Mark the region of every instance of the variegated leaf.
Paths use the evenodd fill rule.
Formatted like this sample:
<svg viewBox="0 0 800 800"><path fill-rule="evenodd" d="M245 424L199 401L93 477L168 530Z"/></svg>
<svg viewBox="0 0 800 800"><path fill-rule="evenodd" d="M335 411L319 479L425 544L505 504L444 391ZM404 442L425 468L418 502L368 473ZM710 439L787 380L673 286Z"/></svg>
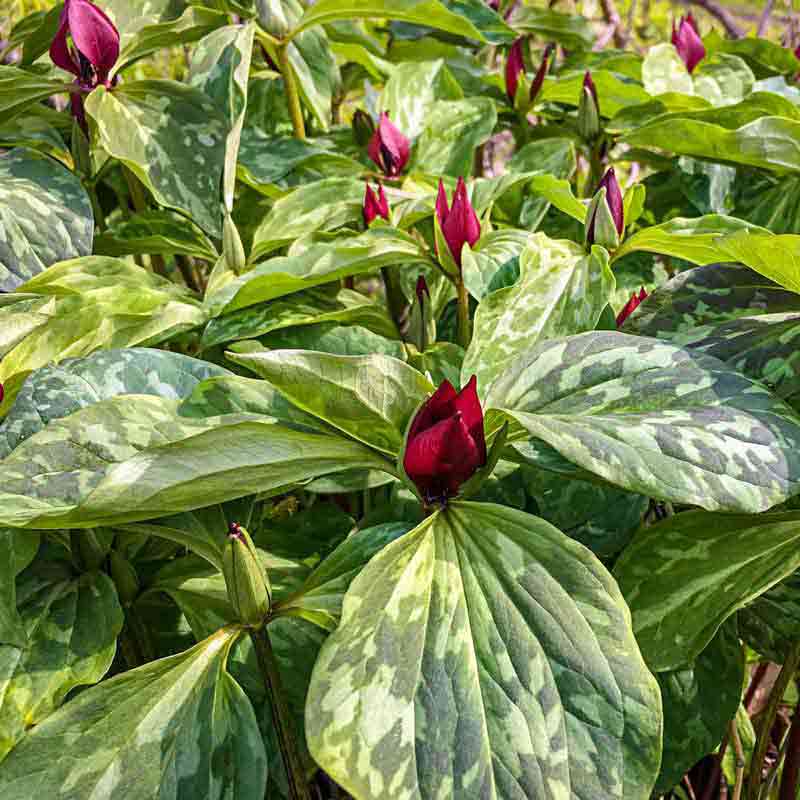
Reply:
<svg viewBox="0 0 800 800"><path fill-rule="evenodd" d="M85 356L97 350L141 344L156 344L179 332L202 325L207 317L202 307L185 289L132 263L105 257L89 256L55 264L22 287L19 301L0 306L0 380L6 388L5 408L9 407L27 374L34 370L70 357Z"/></svg>
<svg viewBox="0 0 800 800"><path fill-rule="evenodd" d="M655 670L677 669L697 657L727 618L800 567L800 512L787 512L764 515L725 515L694 511L681 513L639 532L615 565L614 574L631 610L636 636L648 665Z"/></svg>
<svg viewBox="0 0 800 800"><path fill-rule="evenodd" d="M110 667L116 651L116 640L123 626L123 614L112 580L102 572L87 573L75 579L68 565L38 560L19 579L17 598L21 620L28 638L24 646L0 645L0 759L4 758L32 726L39 725L55 710L74 687L98 682ZM4 762L0 774L8 768Z"/></svg>
<svg viewBox="0 0 800 800"><path fill-rule="evenodd" d="M91 253L94 224L90 200L77 177L56 161L33 150L18 148L0 156L0 292L10 292L54 263Z"/></svg>
<svg viewBox="0 0 800 800"><path fill-rule="evenodd" d="M343 437L292 430L261 414L235 413L219 417L189 417L181 414L177 402L158 397L126 395L100 402L55 421L17 447L0 465L0 525L35 528L86 527L148 519L194 509L260 492L267 493L314 477L354 468L393 469L393 465L375 452Z"/></svg>
<svg viewBox="0 0 800 800"><path fill-rule="evenodd" d="M655 673L661 689L664 714L664 751L661 770L654 790L659 794L668 793L695 764L719 745L740 704L745 673L744 651L738 640L735 620L724 625L706 648L688 665L672 671Z"/></svg>
<svg viewBox="0 0 800 800"><path fill-rule="evenodd" d="M541 233L531 235L527 246L520 255L520 278L512 287L491 293L482 300L475 315L473 338L462 366L462 382L475 373L483 391L525 352L546 339L594 329L614 287L614 278L608 263L608 254L603 248L594 247L588 255L582 246L565 240L554 240Z"/></svg>
<svg viewBox="0 0 800 800"><path fill-rule="evenodd" d="M218 29L204 37L193 50L188 84L202 91L213 100L215 106L222 111L227 125L222 188L223 201L227 210L232 212L233 206L238 154L247 105L247 91L254 37L255 23L251 22L242 25L233 25Z"/></svg>
<svg viewBox="0 0 800 800"><path fill-rule="evenodd" d="M211 99L198 89L167 80L141 80L120 85L111 92L99 87L86 98L86 110L96 125L99 143L108 154L124 163L150 190L158 203L185 213L204 230L216 237L221 236L222 220L219 192L222 177L228 128L226 121Z"/></svg>
<svg viewBox="0 0 800 800"><path fill-rule="evenodd" d="M0 772L0 791L7 800L28 800L33 794L58 800L92 796L123 796L132 800L148 800L168 790L173 800L222 800L232 795L245 798L261 796L267 777L267 760L255 714L246 695L225 669L229 651L242 631L228 626L188 651L129 671L80 694L25 737L5 761Z"/></svg>
<svg viewBox="0 0 800 800"><path fill-rule="evenodd" d="M790 650L800 638L800 571L795 571L761 595L752 603L740 610L737 616L740 634L743 640L757 652L776 663L784 663Z"/></svg>
<svg viewBox="0 0 800 800"><path fill-rule="evenodd" d="M231 360L248 368L265 379L297 407L321 419L359 441L391 455L399 454L407 425L413 413L435 388L421 373L400 360L379 355L357 356L338 356L299 350L253 352L248 354L227 354Z"/></svg>
<svg viewBox="0 0 800 800"><path fill-rule="evenodd" d="M415 238L399 230L381 227L375 227L358 236L313 245L298 255L271 258L237 277L207 298L206 305L212 315L233 311L353 275L376 271L385 266L397 266L407 264L430 263L428 253Z"/></svg>
<svg viewBox="0 0 800 800"><path fill-rule="evenodd" d="M541 440L573 464L627 490L662 499L717 510L757 513L787 499L800 489L800 421L791 409L758 383L735 372L715 358L651 339L614 332L593 332L544 343L523 354L489 387L485 406L505 409L536 441Z"/></svg>
<svg viewBox="0 0 800 800"><path fill-rule="evenodd" d="M43 428L51 421L63 418L88 405L123 394L150 395L179 400L189 395L197 384L210 377L228 375L228 371L222 367L175 353L152 349L136 348L122 350L100 351L84 358L69 359L59 364L41 368L27 378L10 411L0 425L0 459L4 458L23 441Z"/></svg>
<svg viewBox="0 0 800 800"><path fill-rule="evenodd" d="M588 551L539 518L501 506L458 501L381 550L353 582L345 597L341 624L324 644L312 676L306 712L307 739L314 758L338 783L360 800L450 797L640 800L649 795L660 760L661 712L657 685L642 661L630 628L628 613L612 578Z"/></svg>

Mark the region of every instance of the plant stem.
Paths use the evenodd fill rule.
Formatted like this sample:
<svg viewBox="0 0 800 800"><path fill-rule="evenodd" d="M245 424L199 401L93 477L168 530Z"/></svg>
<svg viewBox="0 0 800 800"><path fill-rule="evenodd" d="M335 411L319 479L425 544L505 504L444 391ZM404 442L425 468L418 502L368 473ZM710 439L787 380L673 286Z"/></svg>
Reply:
<svg viewBox="0 0 800 800"><path fill-rule="evenodd" d="M250 633L269 698L272 711L273 722L279 743L282 757L287 774L291 800L312 800L292 728L292 722L282 687L281 679L266 627L251 631Z"/></svg>
<svg viewBox="0 0 800 800"><path fill-rule="evenodd" d="M381 267L381 274L384 285L387 305L391 316L397 328L399 336L402 332L402 320L405 307L405 299L397 286L393 275L387 267Z"/></svg>
<svg viewBox="0 0 800 800"><path fill-rule="evenodd" d="M800 776L800 700L795 708L788 737L787 753L784 764L779 796L779 800L797 800L798 780Z"/></svg>
<svg viewBox="0 0 800 800"><path fill-rule="evenodd" d="M204 292L203 286L196 266L188 256L181 254L175 254L175 261L187 287L201 294Z"/></svg>
<svg viewBox="0 0 800 800"><path fill-rule="evenodd" d="M457 300L458 340L458 344L466 350L469 345L471 337L469 310L469 296L463 280L463 276L459 275L456 280Z"/></svg>
<svg viewBox="0 0 800 800"><path fill-rule="evenodd" d="M762 783L762 768L769 743L771 731L779 705L788 686L800 662L800 641L791 649L772 688L767 705L763 713L761 724L751 761L747 796L748 800L758 800Z"/></svg>
<svg viewBox="0 0 800 800"><path fill-rule="evenodd" d="M123 165L122 170L124 177L130 193L131 201L136 211L140 213L146 211L148 207L147 201L142 183L138 178L128 167ZM149 254L152 270L161 276L166 277L166 266L163 257L159 254Z"/></svg>
<svg viewBox="0 0 800 800"><path fill-rule="evenodd" d="M738 730L737 721L735 717L730 723L729 732L729 738L733 743L736 759L736 768L735 787L732 800L741 800L741 797L744 784L744 772L746 764L741 741Z"/></svg>
<svg viewBox="0 0 800 800"><path fill-rule="evenodd" d="M278 48L281 74L284 80L288 108L293 127L295 138L302 140L306 138L305 126L296 80L289 60L288 43L282 45Z"/></svg>
<svg viewBox="0 0 800 800"><path fill-rule="evenodd" d="M141 655L142 663L148 663L155 660L157 656L149 630L143 621L135 607L131 605L126 611L126 622L130 632L131 638L135 641L138 651Z"/></svg>
<svg viewBox="0 0 800 800"><path fill-rule="evenodd" d="M95 222L101 233L106 231L107 227L105 216L103 211L97 194L96 187L94 184L87 182L85 185L91 201Z"/></svg>

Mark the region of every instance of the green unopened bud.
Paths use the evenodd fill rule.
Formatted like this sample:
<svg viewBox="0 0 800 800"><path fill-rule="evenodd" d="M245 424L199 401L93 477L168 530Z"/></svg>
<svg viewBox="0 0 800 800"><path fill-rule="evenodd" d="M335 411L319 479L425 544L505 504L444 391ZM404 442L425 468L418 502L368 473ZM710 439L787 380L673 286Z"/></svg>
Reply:
<svg viewBox="0 0 800 800"><path fill-rule="evenodd" d="M369 143L375 131L375 123L368 113L361 109L357 109L353 115L352 124L352 128L355 141L361 147L366 147Z"/></svg>
<svg viewBox="0 0 800 800"><path fill-rule="evenodd" d="M237 228L230 214L226 213L223 225L223 254L226 264L238 275L244 271L246 264L246 258L244 248Z"/></svg>
<svg viewBox="0 0 800 800"><path fill-rule="evenodd" d="M223 551L223 571L229 599L241 623L253 627L260 627L264 622L269 612L271 601L271 590L267 574L259 558L255 547L247 531L236 523L230 523L228 540Z"/></svg>
<svg viewBox="0 0 800 800"><path fill-rule="evenodd" d="M140 583L136 572L132 564L116 550L111 552L110 559L110 571L112 579L116 587L121 604L125 607L132 605L140 592Z"/></svg>
<svg viewBox="0 0 800 800"><path fill-rule="evenodd" d="M289 31L290 27L283 8L283 0L257 0L256 4L259 24L266 32L281 40Z"/></svg>
<svg viewBox="0 0 800 800"><path fill-rule="evenodd" d="M578 113L578 129L581 136L588 142L594 141L601 132L600 115L597 93L590 75L587 71L581 92Z"/></svg>
<svg viewBox="0 0 800 800"><path fill-rule="evenodd" d="M71 138L71 151L76 170L80 174L88 177L92 174L89 140L77 120L73 118L73 122Z"/></svg>
<svg viewBox="0 0 800 800"><path fill-rule="evenodd" d="M620 235L613 216L606 198L606 189L602 188L594 195L587 212L585 226L585 244L590 247L593 243L599 245L610 251L616 250L620 243Z"/></svg>

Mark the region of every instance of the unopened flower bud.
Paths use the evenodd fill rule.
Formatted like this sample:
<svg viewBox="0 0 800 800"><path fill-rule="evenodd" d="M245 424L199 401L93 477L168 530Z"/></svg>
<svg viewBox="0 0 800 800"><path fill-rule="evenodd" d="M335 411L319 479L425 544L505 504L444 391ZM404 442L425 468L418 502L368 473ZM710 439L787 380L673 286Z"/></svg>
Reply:
<svg viewBox="0 0 800 800"><path fill-rule="evenodd" d="M681 17L678 26L673 22L671 40L679 55L686 65L688 72L692 73L697 65L706 56L706 51L698 32L696 23L691 13L685 17Z"/></svg>
<svg viewBox="0 0 800 800"><path fill-rule="evenodd" d="M388 177L395 177L399 175L407 164L410 154L410 142L391 121L387 112L382 112L377 126L368 146L368 154L370 158L384 173Z"/></svg>
<svg viewBox="0 0 800 800"><path fill-rule="evenodd" d="M616 317L616 322L617 328L620 328L628 318L648 296L648 294L642 286L638 295L634 292Z"/></svg>
<svg viewBox="0 0 800 800"><path fill-rule="evenodd" d="M601 181L598 190L594 196L587 212L585 227L585 241L588 246L596 244L603 246L608 250L616 250L619 246L624 229L624 215L622 195L613 167L606 172Z"/></svg>
<svg viewBox="0 0 800 800"><path fill-rule="evenodd" d="M356 143L361 147L367 146L375 133L375 125L373 119L368 113L361 109L357 109L354 113L352 121L352 129Z"/></svg>
<svg viewBox="0 0 800 800"><path fill-rule="evenodd" d="M230 214L226 212L223 225L223 255L228 266L238 275L244 271L246 264L246 258L244 248L237 228Z"/></svg>
<svg viewBox="0 0 800 800"><path fill-rule="evenodd" d="M245 625L253 627L261 627L270 611L271 595L269 580L253 543L245 528L236 523L230 523L228 539L224 548L222 561L223 573L230 602L240 622Z"/></svg>
<svg viewBox="0 0 800 800"><path fill-rule="evenodd" d="M588 142L595 140L601 131L599 103L597 92L590 71L585 73L578 109L578 127L580 135Z"/></svg>
<svg viewBox="0 0 800 800"><path fill-rule="evenodd" d="M425 277L421 274L418 278L415 291L416 299L412 304L409 320L408 335L410 341L416 346L421 354L436 340L436 324L434 319L430 294Z"/></svg>

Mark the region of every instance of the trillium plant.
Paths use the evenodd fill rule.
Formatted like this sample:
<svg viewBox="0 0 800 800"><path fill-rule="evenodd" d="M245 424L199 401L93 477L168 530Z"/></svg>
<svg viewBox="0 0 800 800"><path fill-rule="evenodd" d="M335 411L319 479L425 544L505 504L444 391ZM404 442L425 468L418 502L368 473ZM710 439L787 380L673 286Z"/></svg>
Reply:
<svg viewBox="0 0 800 800"><path fill-rule="evenodd" d="M799 28L779 6L745 10L698 2L680 19L667 2L582 4L471 0L170 0L23 0L0 23L0 800L229 800L796 800L800 795L800 215Z"/></svg>

